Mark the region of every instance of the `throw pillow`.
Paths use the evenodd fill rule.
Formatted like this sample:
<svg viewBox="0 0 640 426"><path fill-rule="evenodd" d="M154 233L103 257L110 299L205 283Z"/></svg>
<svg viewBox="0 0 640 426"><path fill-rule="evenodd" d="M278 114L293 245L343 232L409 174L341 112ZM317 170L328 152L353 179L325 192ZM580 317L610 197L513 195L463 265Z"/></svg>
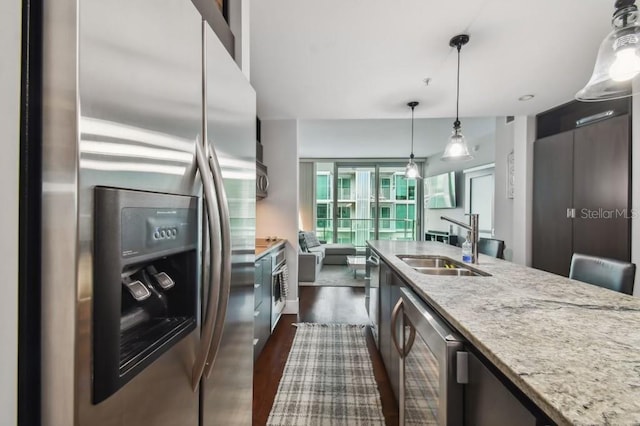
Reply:
<svg viewBox="0 0 640 426"><path fill-rule="evenodd" d="M307 244L305 240L304 233L300 232L299 235L299 248L301 251L306 253L310 251L309 250Z"/></svg>
<svg viewBox="0 0 640 426"><path fill-rule="evenodd" d="M321 245L317 237L314 232L306 232L304 233L304 237L307 247L310 248L317 247Z"/></svg>

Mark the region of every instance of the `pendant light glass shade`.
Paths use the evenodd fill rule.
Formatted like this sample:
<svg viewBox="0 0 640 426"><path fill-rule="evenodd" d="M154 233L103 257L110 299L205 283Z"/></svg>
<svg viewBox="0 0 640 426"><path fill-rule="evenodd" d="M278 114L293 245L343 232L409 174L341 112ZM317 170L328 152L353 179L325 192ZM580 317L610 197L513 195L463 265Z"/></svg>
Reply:
<svg viewBox="0 0 640 426"><path fill-rule="evenodd" d="M410 179L419 179L421 178L418 166L413 160L413 158L410 158L409 162L406 166L405 171L405 178Z"/></svg>
<svg viewBox="0 0 640 426"><path fill-rule="evenodd" d="M613 29L601 43L592 76L586 86L575 95L576 100L590 102L609 100L631 96L640 90L640 85L636 84L636 88L634 93L632 82L640 72L640 25L638 21L638 11L634 0L619 0L615 2L616 9L612 21Z"/></svg>
<svg viewBox="0 0 640 426"><path fill-rule="evenodd" d="M414 161L413 147L414 127L414 109L420 103L416 101L412 101L407 104L411 109L411 153L409 158L409 162L405 168L405 172L404 176L408 179L421 179L420 172L418 166Z"/></svg>
<svg viewBox="0 0 640 426"><path fill-rule="evenodd" d="M443 154L441 158L442 161L467 161L473 159L473 156L469 152L464 135L460 132L460 128L454 128L452 134Z"/></svg>
<svg viewBox="0 0 640 426"><path fill-rule="evenodd" d="M471 160L473 157L469 152L464 135L461 132L461 124L459 120L459 103L460 69L460 51L462 46L469 42L469 35L462 34L454 37L450 40L449 45L457 48L458 61L457 66L457 80L456 103L456 119L453 126L453 131L448 143L445 148L444 154L441 158L442 161L455 161L459 162Z"/></svg>

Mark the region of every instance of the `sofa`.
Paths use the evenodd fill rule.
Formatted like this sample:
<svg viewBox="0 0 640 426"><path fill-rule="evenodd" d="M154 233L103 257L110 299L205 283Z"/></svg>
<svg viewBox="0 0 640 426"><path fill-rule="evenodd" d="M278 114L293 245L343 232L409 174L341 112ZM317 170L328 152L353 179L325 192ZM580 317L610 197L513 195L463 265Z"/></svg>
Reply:
<svg viewBox="0 0 640 426"><path fill-rule="evenodd" d="M299 236L298 265L298 282L315 282L320 271L324 265L347 265L346 257L356 255L356 248L351 244L327 244L317 239L315 233L311 231L300 231Z"/></svg>

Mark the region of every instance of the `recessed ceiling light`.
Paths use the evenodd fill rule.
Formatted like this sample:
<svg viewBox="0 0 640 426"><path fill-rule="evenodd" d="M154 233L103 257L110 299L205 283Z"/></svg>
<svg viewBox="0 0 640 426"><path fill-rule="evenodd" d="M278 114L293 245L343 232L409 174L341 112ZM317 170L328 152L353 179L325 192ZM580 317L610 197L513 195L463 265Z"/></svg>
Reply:
<svg viewBox="0 0 640 426"><path fill-rule="evenodd" d="M532 94L527 94L518 98L520 102L521 101L527 101L532 99L536 96Z"/></svg>

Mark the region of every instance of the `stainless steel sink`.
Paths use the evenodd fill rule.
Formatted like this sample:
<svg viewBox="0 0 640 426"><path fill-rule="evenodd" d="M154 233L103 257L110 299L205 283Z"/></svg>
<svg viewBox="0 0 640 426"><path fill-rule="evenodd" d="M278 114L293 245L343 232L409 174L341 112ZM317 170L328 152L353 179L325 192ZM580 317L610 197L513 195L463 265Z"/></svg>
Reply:
<svg viewBox="0 0 640 426"><path fill-rule="evenodd" d="M413 267L436 268L452 268L461 267L457 263L448 258L443 257L439 256L421 257L397 256L408 265Z"/></svg>
<svg viewBox="0 0 640 426"><path fill-rule="evenodd" d="M398 258L418 272L429 275L450 276L492 276L489 274L471 267L463 263L444 256L396 255Z"/></svg>
<svg viewBox="0 0 640 426"><path fill-rule="evenodd" d="M414 267L413 269L421 273L430 275L449 276L489 276L489 274L474 271L474 270L459 268L428 268Z"/></svg>

